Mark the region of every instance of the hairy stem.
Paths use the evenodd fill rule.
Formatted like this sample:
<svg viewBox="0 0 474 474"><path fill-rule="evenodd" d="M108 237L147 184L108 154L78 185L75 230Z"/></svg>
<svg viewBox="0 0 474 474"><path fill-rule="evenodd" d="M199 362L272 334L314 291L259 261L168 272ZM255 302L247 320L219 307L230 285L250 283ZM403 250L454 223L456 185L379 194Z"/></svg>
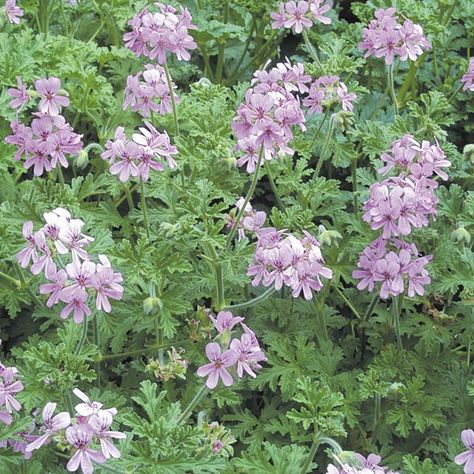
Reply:
<svg viewBox="0 0 474 474"><path fill-rule="evenodd" d="M150 232L149 228L148 219L147 209L144 191L144 184L143 180L140 179L140 193L141 205L146 233L148 240L150 237Z"/></svg>
<svg viewBox="0 0 474 474"><path fill-rule="evenodd" d="M330 119L328 130L326 135L326 139L323 146L314 174L313 179L319 176L323 163L325 160L327 151L332 134L334 126L334 114Z"/></svg>
<svg viewBox="0 0 474 474"><path fill-rule="evenodd" d="M272 191L277 202L278 207L283 211L285 208L277 188L268 162L266 160L264 164Z"/></svg>
<svg viewBox="0 0 474 474"><path fill-rule="evenodd" d="M308 455L304 464L301 470L301 474L305 474L307 473L309 468L313 461L316 453L320 444L320 440L318 436L315 435Z"/></svg>
<svg viewBox="0 0 474 474"><path fill-rule="evenodd" d="M335 289L336 291L339 295L344 301L351 310L356 317L360 320L362 320L362 317L349 300L345 295L343 291L341 291L336 285Z"/></svg>
<svg viewBox="0 0 474 474"><path fill-rule="evenodd" d="M402 298L399 296L393 296L393 322L397 343L399 348L403 348L402 343L400 325L400 320L402 305Z"/></svg>
<svg viewBox="0 0 474 474"><path fill-rule="evenodd" d="M35 303L40 306L45 307L45 305L32 290L30 286L26 281L25 277L24 276L23 270L16 261L14 263L13 261L13 266L16 272L21 284L21 289L26 291Z"/></svg>
<svg viewBox="0 0 474 474"><path fill-rule="evenodd" d="M86 316L83 321L82 326L82 332L74 353L76 356L80 354L82 348L85 341L87 337L88 325L88 317Z"/></svg>
<svg viewBox="0 0 474 474"><path fill-rule="evenodd" d="M176 424L179 425L188 418L195 406L200 402L203 397L207 392L207 388L206 384L204 384L195 395L191 401L185 409L178 418Z"/></svg>
<svg viewBox="0 0 474 474"><path fill-rule="evenodd" d="M213 306L219 311L225 306L225 298L224 279L222 263L220 260L214 247L211 243L207 242L203 242L203 246L207 251L213 263L216 280L216 298Z"/></svg>
<svg viewBox="0 0 474 474"><path fill-rule="evenodd" d="M393 64L389 64L387 69L387 73L388 83L390 91L392 97L396 115L399 115L399 107L396 94L395 91L394 85L393 70Z"/></svg>
<svg viewBox="0 0 474 474"><path fill-rule="evenodd" d="M225 306L221 309L231 311L244 309L255 305L260 303L264 301L277 290L273 287L269 287L265 292L258 296L252 299L242 303L231 305Z"/></svg>
<svg viewBox="0 0 474 474"><path fill-rule="evenodd" d="M319 66L321 65L319 59L318 53L317 51L312 44L308 36L306 29L303 29L302 34L305 43L312 58L315 63Z"/></svg>
<svg viewBox="0 0 474 474"><path fill-rule="evenodd" d="M93 328L94 342L98 349L99 352L100 350L100 335L98 327L98 322L97 313L93 318ZM96 361L97 386L97 387L100 391L101 388L101 372L100 361Z"/></svg>
<svg viewBox="0 0 474 474"><path fill-rule="evenodd" d="M178 117L176 104L174 96L174 91L172 85L171 77L169 71L167 63L165 62L163 66L164 68L170 96L172 107L174 122L176 135L179 136L180 132L179 131Z"/></svg>

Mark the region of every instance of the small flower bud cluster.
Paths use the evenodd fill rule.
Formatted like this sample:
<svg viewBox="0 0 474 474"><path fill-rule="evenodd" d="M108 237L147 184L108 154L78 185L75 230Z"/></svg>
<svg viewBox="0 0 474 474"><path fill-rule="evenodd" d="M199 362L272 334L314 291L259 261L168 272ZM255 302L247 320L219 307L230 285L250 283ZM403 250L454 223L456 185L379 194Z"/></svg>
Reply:
<svg viewBox="0 0 474 474"><path fill-rule="evenodd" d="M382 230L382 235L368 246L361 254L358 264L358 269L353 272L353 277L361 280L357 286L360 290L366 288L371 292L377 283L381 283L380 296L384 299L391 295L395 296L404 292L406 282L408 282L408 295L412 297L415 293L420 295L424 294L424 286L430 283L428 272L425 268L432 256L419 257L415 244L409 244L395 238L409 235L414 228L420 228L429 225L429 217L437 214L436 206L438 201L434 191L438 186L437 181L431 177L435 174L445 180L449 177L442 169L452 165L446 158L438 143L433 145L426 141L419 143L410 135L406 135L393 143L390 152L382 154L381 159L385 164L378 172L384 174L394 169L400 172L399 176L386 179L371 186L369 199L364 204L365 213L363 217L370 225L373 230Z"/></svg>
<svg viewBox="0 0 474 474"><path fill-rule="evenodd" d="M147 64L144 71L140 72L135 76L129 75L127 79L127 85L125 91L125 97L123 105L123 109L130 107L133 112L138 112L144 117L149 117L150 113L156 112L162 115L172 112L172 104L168 85L165 72L162 66ZM179 98L173 91L175 104L179 102ZM173 88L176 86L172 84Z"/></svg>
<svg viewBox="0 0 474 474"><path fill-rule="evenodd" d="M474 58L471 58L469 63L468 70L463 76L462 75L461 81L463 84L463 90L465 90L474 91Z"/></svg>
<svg viewBox="0 0 474 474"><path fill-rule="evenodd" d="M266 219L266 213L263 211L258 211L254 209L250 203L247 203L243 214L238 223L238 240L243 239L246 231L254 233L262 227ZM235 222L235 218L241 209L244 203L244 198L240 197L237 201L235 210L231 211L227 218L228 219L227 228L232 228Z"/></svg>
<svg viewBox="0 0 474 474"><path fill-rule="evenodd" d="M54 415L57 405L56 403L48 402L42 410L43 423L39 430L39 435L35 436L34 440L26 446L25 451L29 453L49 443L53 440L58 442L64 439L74 452L66 467L69 472L74 472L81 468L83 473L88 474L94 472L92 461L101 464L112 458L120 458L120 452L113 443L112 439L125 439L126 435L121 432L110 430L114 417L117 413L116 408L102 409L103 404L96 401L91 401L87 395L77 388L72 391L84 403L79 403L75 408L76 413L74 418L67 412L62 412Z"/></svg>
<svg viewBox="0 0 474 474"><path fill-rule="evenodd" d="M101 155L102 159L107 160L110 165L110 172L114 175L119 175L119 180L123 182L127 181L132 177L137 177L144 182L149 179L150 170L163 171L167 166L172 169L178 166L172 155L177 154L177 150L175 146L171 145L170 138L166 131L160 133L150 122L145 122L146 127L139 127L140 133L132 133L132 140L128 140L125 134L123 127L118 127L115 132L114 140L108 140L105 145L105 150Z"/></svg>
<svg viewBox="0 0 474 474"><path fill-rule="evenodd" d="M303 105L308 107L308 115L319 114L323 113L323 108L329 108L334 104L340 104L344 112L351 112L353 109L353 102L357 97L355 93L348 92L347 86L341 81L338 76L322 76L314 81L311 85L307 96L303 101Z"/></svg>
<svg viewBox="0 0 474 474"><path fill-rule="evenodd" d="M167 363L159 361L161 360L151 359L149 360L146 368L153 373L156 378L166 382L173 379L179 378L185 380L185 376L188 365L188 361L181 354L185 351L182 349L178 351L172 346L171 351L167 351Z"/></svg>
<svg viewBox="0 0 474 474"><path fill-rule="evenodd" d="M91 310L88 304L89 294L95 295L96 309L111 312L111 306L108 299L120 300L123 294L122 279L121 273L114 272L108 259L105 255L98 255L99 263L94 263L85 249L94 239L82 233L84 222L79 219L73 219L68 211L62 208L58 208L44 214L45 225L39 230L34 233L32 221L25 222L23 226L23 235L28 245L17 254L17 259L23 269L31 265L30 270L35 276L43 272L49 283L40 286L40 293L50 295L46 305L51 307L59 302L66 303L60 314L61 318L66 319L72 311L75 323L81 324L85 316L91 316ZM70 256L70 262L65 265L62 259L66 256Z"/></svg>
<svg viewBox="0 0 474 474"><path fill-rule="evenodd" d="M293 29L294 33L300 34L304 28L310 28L318 22L327 25L333 21L324 15L331 9L330 5L324 0L311 0L307 1L303 0L292 1L294 0L280 3L278 12L272 12L270 15L273 20L272 29L289 28Z"/></svg>
<svg viewBox="0 0 474 474"><path fill-rule="evenodd" d="M375 13L375 17L363 31L363 41L357 46L362 50L366 50L364 57L374 56L377 58L384 57L386 65L391 65L397 55L402 61L410 60L415 61L417 57L423 54L423 50L431 50L431 44L424 35L422 27L408 19L404 21L403 25L399 23L395 15L397 10L394 7L386 9L378 9Z"/></svg>
<svg viewBox="0 0 474 474"><path fill-rule="evenodd" d="M248 268L247 275L254 277L252 284L255 288L261 283L267 287L273 284L277 292L285 285L292 289L292 296L296 298L302 291L305 299L310 300L313 296L313 291L319 292L323 287L322 277L330 280L333 275L332 271L323 265L324 261L318 241L307 231L303 231L304 235L302 238L297 238L290 234L271 228L264 228L257 231L258 242L253 261Z"/></svg>
<svg viewBox="0 0 474 474"><path fill-rule="evenodd" d="M350 457L349 461L343 460L339 457L335 456L339 466L331 464L327 467L326 474L399 474L398 472L392 471L386 467L380 466L381 458L379 455L371 454L366 458L358 453L350 453Z"/></svg>
<svg viewBox="0 0 474 474"><path fill-rule="evenodd" d="M0 421L9 426L13 420L12 412L21 410L21 404L16 400L15 396L24 389L23 384L19 379L18 371L16 367L7 367L0 363Z"/></svg>
<svg viewBox="0 0 474 474"><path fill-rule="evenodd" d="M35 82L36 93L41 99L38 106L38 111L34 113L29 127L19 122L18 118L10 123L13 134L6 137L4 142L17 146L15 160L20 161L24 156L25 160L23 165L27 169L33 168L34 175L39 176L54 169L58 164L65 168L69 167L67 157L77 155L82 149L83 144L81 140L82 135L76 134L60 113L61 107L69 105L69 99L61 89L61 81L55 77L40 79ZM13 98L9 105L15 109L20 109L29 102L30 96L25 86L18 76L17 81L18 89L8 88L8 94Z"/></svg>
<svg viewBox="0 0 474 474"><path fill-rule="evenodd" d="M230 311L220 311L215 318L211 314L209 316L219 334L216 338L219 342L212 342L207 344L205 349L206 355L210 362L200 367L197 371L197 375L201 377L207 377L206 385L210 389L215 389L220 378L226 387L231 386L234 382L233 378L228 369L233 368L239 378L243 377L245 373L255 378L256 375L254 371L261 368L259 362L267 360L254 333L248 326L243 323L244 318L240 317L234 317ZM239 324L243 331L240 338L231 338L234 327Z"/></svg>
<svg viewBox="0 0 474 474"><path fill-rule="evenodd" d="M192 18L187 8L181 7L179 13L174 7L160 3L154 3L158 8L158 12L151 12L147 7L128 22L132 30L124 35L125 46L131 50L138 56L142 55L152 59L156 59L160 65L166 63L166 57L167 53L175 54L177 59L186 61L190 61L190 54L188 50L196 49L197 45L189 34L189 29L196 29L196 26L192 24Z"/></svg>
<svg viewBox="0 0 474 474"><path fill-rule="evenodd" d="M237 441L230 430L217 422L206 423L204 422L200 427L204 434L207 442L205 446L206 451L210 448L213 454L223 456L231 456L233 453L233 449L231 445Z"/></svg>

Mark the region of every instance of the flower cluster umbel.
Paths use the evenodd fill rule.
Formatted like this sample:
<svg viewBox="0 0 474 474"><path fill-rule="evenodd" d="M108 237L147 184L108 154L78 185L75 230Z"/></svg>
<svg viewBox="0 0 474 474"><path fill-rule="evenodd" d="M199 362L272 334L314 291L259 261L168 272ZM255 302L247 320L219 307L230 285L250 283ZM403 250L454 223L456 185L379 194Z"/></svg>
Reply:
<svg viewBox="0 0 474 474"><path fill-rule="evenodd" d="M16 400L15 396L24 388L21 380L17 380L19 377L18 371L16 367L7 367L0 363L0 421L8 426L13 422L12 412L21 410L21 404Z"/></svg>
<svg viewBox="0 0 474 474"><path fill-rule="evenodd" d="M371 186L369 199L364 204L364 220L368 222L373 230L382 230L382 235L368 246L361 254L358 264L358 269L353 272L353 277L361 280L357 286L361 290L365 288L372 292L376 283L381 283L380 296L385 299L390 295L396 296L404 292L406 280L408 284L408 295L424 294L424 286L430 283L429 275L425 268L432 256L419 257L416 245L400 240L411 233L413 229L429 225L429 216L435 217L438 200L434 192L438 185L437 181L433 178L434 173L445 181L448 175L442 169L451 165L446 158L438 143L434 144L424 141L420 144L410 135L406 135L392 143L391 151L380 156L385 165L378 171L384 175L395 168L400 174L396 177L388 178Z"/></svg>
<svg viewBox="0 0 474 474"><path fill-rule="evenodd" d="M144 70L135 75L129 75L127 79L127 85L125 91L125 98L123 104L123 109L130 107L133 112L138 112L144 117L149 117L150 113L156 112L162 115L172 112L172 104L168 85L165 72L163 66L147 64ZM175 104L179 102L179 97L173 92ZM176 86L172 83L173 90Z"/></svg>
<svg viewBox="0 0 474 474"><path fill-rule="evenodd" d="M359 45L359 49L366 50L364 57L374 56L378 58L384 57L386 65L391 65L397 55L401 61L411 60L414 61L423 53L423 50L431 50L431 44L424 35L422 27L408 19L405 20L403 24L398 23L396 15L396 9L392 7L387 9L378 9L375 13L375 17L363 31L363 40Z"/></svg>
<svg viewBox="0 0 474 474"><path fill-rule="evenodd" d="M166 63L166 59L167 53L175 54L177 59L187 61L191 58L188 50L196 49L197 45L189 34L188 30L197 28L192 23L192 18L187 8L181 7L179 13L174 7L160 3L153 4L158 8L157 12L150 11L148 7L143 10L127 23L132 27L132 30L124 35L125 46L131 50L138 56L143 55L151 59L156 59L160 65Z"/></svg>
<svg viewBox="0 0 474 474"><path fill-rule="evenodd" d="M26 268L31 264L30 270L35 276L43 272L49 282L40 286L40 293L50 295L46 305L51 307L59 302L65 303L60 315L64 320L72 311L74 320L78 325L84 320L84 316L91 316L91 310L88 304L89 292L95 296L96 309L111 312L111 307L109 299L120 300L123 294L122 279L121 273L114 272L108 259L105 255L98 255L99 263L94 263L85 248L95 239L82 233L84 222L79 219L73 219L68 210L58 208L43 214L45 225L34 233L32 221L25 222L23 226L23 235L28 245L17 254L17 259L22 267ZM70 263L64 264L62 259L70 255Z"/></svg>
<svg viewBox="0 0 474 474"><path fill-rule="evenodd" d="M303 231L304 237L298 238L281 230L269 227L260 229L256 233L258 241L253 261L248 268L247 275L254 277L252 284L255 288L261 283L267 287L273 284L278 292L284 284L292 289L292 296L296 298L302 291L305 299L310 300L313 296L313 291L321 291L323 284L321 277L331 279L333 275L332 271L323 265L324 261L318 240L307 231Z"/></svg>
<svg viewBox="0 0 474 474"><path fill-rule="evenodd" d="M330 5L324 0L297 0L297 1L280 2L278 13L273 11L270 15L273 20L272 29L289 28L293 29L294 33L300 34L304 28L310 28L318 22L327 25L333 21L324 15L331 9Z"/></svg>
<svg viewBox="0 0 474 474"><path fill-rule="evenodd" d="M150 122L145 122L146 127L139 127L140 133L136 133L132 134L132 140L128 140L125 134L123 127L118 127L115 132L114 140L108 140L105 145L106 150L100 156L109 162L111 174L118 175L121 182L127 182L131 177L137 177L144 182L149 179L150 170L161 171L165 169L166 165L172 169L177 167L176 162L171 155L177 154L177 150L175 146L171 145L170 138L166 131L160 133Z"/></svg>
<svg viewBox="0 0 474 474"><path fill-rule="evenodd" d="M120 457L120 452L113 443L112 439L125 439L126 435L121 432L111 430L114 417L117 413L116 408L102 409L103 404L96 401L91 401L87 395L77 388L72 392L83 401L75 407L75 418L71 418L69 412L62 412L54 415L57 405L56 403L48 402L42 410L42 425L39 430L40 434L24 448L27 453L38 449L47 444L52 440L61 441L65 439L69 446L74 452L66 467L69 472L75 472L81 467L83 474L89 474L94 471L92 461L99 463L105 463L107 459Z"/></svg>
<svg viewBox="0 0 474 474"><path fill-rule="evenodd" d="M216 338L220 343L214 342L208 343L205 349L206 355L210 362L200 367L197 371L197 375L201 377L207 376L206 386L210 389L215 389L220 378L225 386L231 386L234 381L232 376L228 369L234 367L239 378L244 377L244 372L252 377L257 377L254 371L261 368L259 362L267 360L254 333L248 326L243 323L244 318L240 317L234 317L230 311L220 311L215 318L211 314L210 317L219 334ZM237 324L244 330L240 337L231 339L232 331Z"/></svg>
<svg viewBox="0 0 474 474"><path fill-rule="evenodd" d="M379 455L371 454L366 458L358 453L350 453L350 461L345 462L336 456L335 457L339 465L329 464L327 468L326 474L399 474L398 472L392 471L386 467L380 466L381 458Z"/></svg>
<svg viewBox="0 0 474 474"><path fill-rule="evenodd" d="M83 144L81 140L82 135L76 134L60 113L62 107L70 104L65 91L61 90L61 81L54 76L47 79L40 79L35 82L36 92L31 92L41 98L38 107L38 111L33 113L34 117L31 121L30 126L26 126L16 119L10 123L13 134L6 137L5 142L17 146L15 158L18 162L25 157L24 167L28 169L33 167L34 176L39 176L54 169L58 164L65 168L69 167L67 157L77 155L82 149ZM11 108L20 109L30 101L30 95L19 77L17 77L17 88L8 88L8 94L13 98L10 103Z"/></svg>

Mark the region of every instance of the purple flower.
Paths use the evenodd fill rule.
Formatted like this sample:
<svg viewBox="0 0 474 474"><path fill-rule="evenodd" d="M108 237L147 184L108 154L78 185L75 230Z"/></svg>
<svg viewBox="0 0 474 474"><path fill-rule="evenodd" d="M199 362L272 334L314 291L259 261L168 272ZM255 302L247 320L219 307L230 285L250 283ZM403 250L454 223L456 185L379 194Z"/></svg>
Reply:
<svg viewBox="0 0 474 474"><path fill-rule="evenodd" d="M105 456L101 453L89 447L94 434L91 428L86 424L77 424L66 428L66 440L77 450L67 464L67 470L70 472L76 472L80 466L84 474L91 474L93 470L92 460L98 463L104 463L106 460Z"/></svg>
<svg viewBox="0 0 474 474"><path fill-rule="evenodd" d="M75 323L79 324L83 322L85 316L91 316L91 311L87 304L88 295L86 291L82 289L77 289L71 293L67 288L60 293L60 297L61 301L67 303L60 313L60 317L64 319L68 317L71 312L73 312L73 318Z"/></svg>
<svg viewBox="0 0 474 474"><path fill-rule="evenodd" d="M91 415L88 421L89 425L93 430L96 437L100 439L101 451L105 458L120 458L120 451L112 444L112 438L119 439L124 439L127 437L124 433L110 430L113 420L113 415L108 411L99 410L97 413Z"/></svg>
<svg viewBox="0 0 474 474"><path fill-rule="evenodd" d="M294 32L298 34L302 32L304 28L310 28L315 23L319 22L326 25L331 23L331 19L323 15L330 10L330 6L323 0L311 0L307 1L303 0L289 1L280 3L278 12L273 12L269 14L273 20L272 29L278 29L283 27L288 28L292 28Z"/></svg>
<svg viewBox="0 0 474 474"><path fill-rule="evenodd" d="M22 17L24 13L22 9L16 5L16 0L6 0L5 5L5 9L6 15L11 24L12 23L19 24L20 22L20 17Z"/></svg>
<svg viewBox="0 0 474 474"><path fill-rule="evenodd" d="M463 84L463 90L467 90L474 91L474 58L471 58L469 62L468 71L462 76L461 81Z"/></svg>
<svg viewBox="0 0 474 474"><path fill-rule="evenodd" d="M66 272L61 268L58 272L56 269L56 265L53 264L55 268L51 270L51 273L48 278L52 283L42 284L39 289L41 294L51 294L51 295L46 303L47 307L51 307L57 303L60 299L61 293L65 286L68 277Z"/></svg>
<svg viewBox="0 0 474 474"><path fill-rule="evenodd" d="M14 99L10 101L10 107L14 109L20 109L29 102L29 98L26 87L22 82L21 77L17 76L16 81L17 79L17 88L9 88L7 91L8 95Z"/></svg>
<svg viewBox="0 0 474 474"><path fill-rule="evenodd" d="M59 94L61 86L61 80L55 77L51 77L47 79L40 79L35 82L35 88L41 98L42 98L39 104L39 111L45 113L54 117L59 115L61 106L69 106L69 99L63 95Z"/></svg>
<svg viewBox="0 0 474 474"><path fill-rule="evenodd" d="M212 342L206 345L206 355L211 362L198 368L197 375L201 377L208 376L206 384L209 389L214 389L217 385L219 378L220 378L225 386L230 386L234 383L231 375L226 368L233 366L237 361L238 355L232 350L227 350L222 353L219 344Z"/></svg>
<svg viewBox="0 0 474 474"><path fill-rule="evenodd" d="M237 362L237 375L242 378L244 371L255 379L256 375L253 370L259 369L262 367L257 362L266 361L266 357L262 350L261 350L255 337L246 332L242 335L240 339L233 339L230 344L230 349L236 353L238 357Z"/></svg>
<svg viewBox="0 0 474 474"><path fill-rule="evenodd" d="M227 330L230 331L234 328L233 327L242 322L245 319L239 316L234 317L231 311L220 311L215 319L210 313L209 317L213 323L218 332L221 333Z"/></svg>
<svg viewBox="0 0 474 474"><path fill-rule="evenodd" d="M458 465L464 465L464 474L474 474L474 432L472 429L462 430L461 439L463 443L468 450L460 454L455 457L454 462Z"/></svg>
<svg viewBox="0 0 474 474"><path fill-rule="evenodd" d="M35 176L41 176L44 171L48 172L52 170L52 165L49 159L49 154L53 151L54 147L50 142L44 141L31 140L30 142L26 144L26 149L28 156L24 164L24 168L28 169L34 165L34 172L33 170Z"/></svg>
<svg viewBox="0 0 474 474"><path fill-rule="evenodd" d="M49 440L55 433L64 429L70 425L71 421L70 415L66 412L62 412L54 416L53 415L57 405L56 403L48 402L42 411L43 425L40 430L43 434L31 443L27 445L25 451L30 452L41 447L45 444L49 442Z"/></svg>
<svg viewBox="0 0 474 474"><path fill-rule="evenodd" d="M96 308L105 312L110 313L111 307L108 297L116 300L120 300L123 295L123 287L119 284L123 279L121 273L114 272L112 268L103 266L99 271L99 265L97 272L91 276L90 281L91 286L96 292Z"/></svg>
<svg viewBox="0 0 474 474"><path fill-rule="evenodd" d="M0 421L5 424L10 425L13 419L11 415L14 411L18 411L21 409L21 405L15 398L16 394L23 390L23 385L21 381L15 380L18 376L18 370L14 367L6 367L2 364L0 364L0 407L5 408L0 411Z"/></svg>
<svg viewBox="0 0 474 474"><path fill-rule="evenodd" d="M105 411L109 413L114 416L118 411L114 408L107 409L105 410L101 410L103 404L97 401L91 401L87 395L79 389L77 388L73 389L74 394L84 402L75 406L75 410L79 416L86 417L99 413L101 411Z"/></svg>

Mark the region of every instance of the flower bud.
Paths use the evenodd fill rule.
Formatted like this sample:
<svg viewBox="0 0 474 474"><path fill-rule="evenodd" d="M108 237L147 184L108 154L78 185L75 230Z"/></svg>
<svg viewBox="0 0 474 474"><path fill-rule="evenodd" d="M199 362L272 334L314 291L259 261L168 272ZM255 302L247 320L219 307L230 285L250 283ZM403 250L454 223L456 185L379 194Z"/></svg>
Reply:
<svg viewBox="0 0 474 474"><path fill-rule="evenodd" d="M75 166L80 169L84 168L88 165L89 161L88 153L84 150L81 150L75 159Z"/></svg>
<svg viewBox="0 0 474 474"><path fill-rule="evenodd" d="M199 86L204 87L211 87L212 85L211 81L207 78L203 77L197 83Z"/></svg>
<svg viewBox="0 0 474 474"><path fill-rule="evenodd" d="M39 95L37 91L33 89L29 89L28 91L27 89L27 95L32 98L36 98L40 96Z"/></svg>
<svg viewBox="0 0 474 474"><path fill-rule="evenodd" d="M318 239L319 241L322 246L326 245L330 246L334 243L337 248L338 245L337 239L342 239L342 235L338 232L334 230L327 230L324 226L320 225L319 228L320 234L319 232Z"/></svg>
<svg viewBox="0 0 474 474"><path fill-rule="evenodd" d="M474 161L474 144L468 144L466 145L465 145L463 150L463 154L466 159L471 159L469 160Z"/></svg>
<svg viewBox="0 0 474 474"><path fill-rule="evenodd" d="M354 124L354 114L351 112L341 110L338 113L334 114L334 125L339 128L343 131L347 130L347 128L348 128Z"/></svg>
<svg viewBox="0 0 474 474"><path fill-rule="evenodd" d="M163 309L163 304L160 298L150 296L143 301L143 307L144 313L148 315L156 313L159 310Z"/></svg>
<svg viewBox="0 0 474 474"><path fill-rule="evenodd" d="M453 231L451 235L452 239L456 242L463 242L463 241L467 244L469 244L471 240L471 236L468 230L463 226L459 226Z"/></svg>
<svg viewBox="0 0 474 474"><path fill-rule="evenodd" d="M235 168L237 165L237 161L235 157L232 153L228 153L226 157L225 156L224 161L227 165L229 169Z"/></svg>

